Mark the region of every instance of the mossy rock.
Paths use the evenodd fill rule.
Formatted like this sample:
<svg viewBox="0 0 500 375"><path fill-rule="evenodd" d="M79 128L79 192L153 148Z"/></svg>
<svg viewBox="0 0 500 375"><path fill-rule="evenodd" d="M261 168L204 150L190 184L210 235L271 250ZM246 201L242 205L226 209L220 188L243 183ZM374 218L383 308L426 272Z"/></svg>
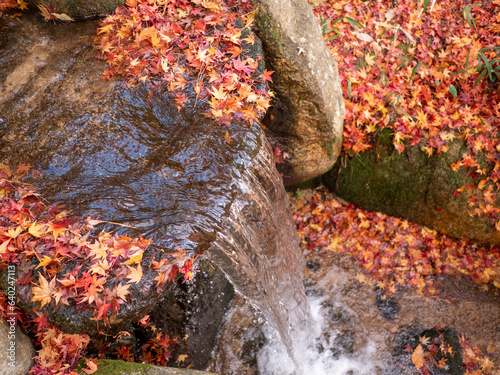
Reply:
<svg viewBox="0 0 500 375"><path fill-rule="evenodd" d="M263 121L267 131L267 135L273 145L278 145L291 156L285 162L278 165L278 169L282 174L285 185L295 185L322 175L334 166L341 149L344 112L345 111L339 77L336 63L325 44L319 23L306 0L285 1L263 0L251 0L252 4L258 10L256 14L256 34L261 39L267 69L273 71L271 88L277 96Z"/></svg>
<svg viewBox="0 0 500 375"><path fill-rule="evenodd" d="M40 5L45 7L49 10L52 5L57 11L57 13L62 13L74 17L81 18L98 15L114 12L117 7L124 4L124 0L29 0L30 5L35 9Z"/></svg>
<svg viewBox="0 0 500 375"><path fill-rule="evenodd" d="M459 140L452 143L448 152L438 155L428 156L417 147L406 147L404 152L400 154L393 147L389 136L383 133L379 138L376 148L354 157L346 158L343 162L339 162L335 169L325 175L324 181L328 187L341 197L367 210L383 212L390 215L404 218L426 226L453 237L463 238L483 243L500 244L500 232L494 230L490 220L479 217L472 217L467 200L472 193L464 192L453 194L462 186L477 183L462 169L455 173L450 167L452 163L458 161L466 150L464 142Z"/></svg>
<svg viewBox="0 0 500 375"><path fill-rule="evenodd" d="M98 366L98 370L93 374L98 375L211 375L216 375L216 374L196 370L165 367L123 361L103 359L105 360L97 359ZM81 374L85 374L80 367L76 371Z"/></svg>

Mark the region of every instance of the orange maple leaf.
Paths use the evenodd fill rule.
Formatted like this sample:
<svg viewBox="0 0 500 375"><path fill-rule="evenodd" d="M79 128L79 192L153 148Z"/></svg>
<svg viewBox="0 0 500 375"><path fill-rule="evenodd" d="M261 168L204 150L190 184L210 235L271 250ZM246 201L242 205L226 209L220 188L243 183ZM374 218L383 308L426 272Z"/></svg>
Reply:
<svg viewBox="0 0 500 375"><path fill-rule="evenodd" d="M134 268L127 265L128 270L129 268L130 273L125 277L130 280L128 283L138 283L142 278L143 274L141 265L138 265L137 268Z"/></svg>
<svg viewBox="0 0 500 375"><path fill-rule="evenodd" d="M49 282L41 275L39 275L39 285L33 284L35 285L32 290L34 296L31 300L32 302L41 301L41 309L46 304L50 303L53 295L55 286L56 278L54 278Z"/></svg>

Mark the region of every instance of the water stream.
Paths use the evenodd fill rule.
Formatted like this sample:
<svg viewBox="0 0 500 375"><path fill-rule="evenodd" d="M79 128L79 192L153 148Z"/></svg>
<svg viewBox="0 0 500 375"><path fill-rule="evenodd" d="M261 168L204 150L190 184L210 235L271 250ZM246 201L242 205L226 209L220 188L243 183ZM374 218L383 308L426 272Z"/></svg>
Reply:
<svg viewBox="0 0 500 375"><path fill-rule="evenodd" d="M250 166L236 183L239 193L230 208L229 216L224 225L224 230L219 233L213 247L209 249L208 256L224 271L236 290L261 311L271 326L279 332L289 354L297 363L303 349L302 345L311 341L310 333L311 314L302 282L304 262L285 190L274 164L273 155L267 141L262 139L263 147Z"/></svg>

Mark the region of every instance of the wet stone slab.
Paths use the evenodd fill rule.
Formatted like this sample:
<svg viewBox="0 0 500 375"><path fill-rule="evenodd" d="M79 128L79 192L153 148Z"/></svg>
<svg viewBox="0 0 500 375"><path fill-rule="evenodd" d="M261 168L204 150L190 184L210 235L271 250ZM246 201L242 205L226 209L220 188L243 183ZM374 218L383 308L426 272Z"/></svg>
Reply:
<svg viewBox="0 0 500 375"><path fill-rule="evenodd" d="M76 215L92 215L103 220L123 223L137 229L101 224L99 229L153 238L154 247L175 251L175 246L200 254L210 247L218 232L223 230L223 221L238 191L235 183L259 151L262 143L259 127L245 128L238 125L222 127L203 117L203 110L192 105L179 112L165 93L150 93L145 87L127 88L120 81L103 81L104 62L97 60L92 41L97 25L94 21L65 25L51 25L27 15L0 30L0 161L13 167L21 163L30 164L43 175L37 183L43 196L51 202L61 202ZM138 284L142 297L134 306L124 306L122 320L138 319L153 307L158 297L154 288ZM87 320L93 315L76 317L71 308L57 319L70 331L94 331L95 323ZM235 136L229 144L225 139L225 133ZM145 274L144 281L154 277Z"/></svg>

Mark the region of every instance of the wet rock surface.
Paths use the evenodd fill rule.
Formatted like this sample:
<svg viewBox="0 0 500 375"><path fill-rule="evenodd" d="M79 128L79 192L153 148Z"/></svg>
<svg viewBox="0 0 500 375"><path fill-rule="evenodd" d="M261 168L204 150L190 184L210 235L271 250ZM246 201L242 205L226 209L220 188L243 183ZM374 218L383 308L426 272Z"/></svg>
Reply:
<svg viewBox="0 0 500 375"><path fill-rule="evenodd" d="M76 215L89 215L131 226L136 229L110 224L101 225L98 229L143 236L154 240L147 257L160 256L159 247L171 252L177 246L199 255L210 247L218 232L224 229L223 221L238 191L235 183L259 151L263 140L259 127L245 128L235 125L229 128L219 126L207 120L198 108L189 107L179 112L165 93L150 94L143 88L125 89L118 81L103 81L101 77L105 65L96 59L96 52L91 45L97 22L89 22L67 25L50 25L27 15L0 32L0 161L13 166L23 163L30 164L42 173L42 178L36 182L45 198L52 202L61 202ZM134 291L135 303L122 306L119 318L125 322L139 319L153 307L160 298L151 281L153 277L145 272L143 280ZM96 328L89 311L77 315L74 307L51 311L52 321L68 332L93 332ZM226 132L238 134L230 144L223 138Z"/></svg>
<svg viewBox="0 0 500 375"><path fill-rule="evenodd" d="M200 265L192 283L178 281L177 286L165 293L162 299L155 307L150 314L152 323L170 337L178 337L183 344L175 347L171 357L175 358L183 354L188 355L187 363L197 369L204 369L208 365L222 320L234 295L234 289L222 271L207 260L203 260Z"/></svg>
<svg viewBox="0 0 500 375"><path fill-rule="evenodd" d="M55 13L64 14L73 17L82 18L99 15L112 12L119 6L124 4L124 0L28 0L28 1L32 8L37 9L38 4L48 9L54 6Z"/></svg>
<svg viewBox="0 0 500 375"><path fill-rule="evenodd" d="M98 360L101 364L98 370L93 374L100 375L217 375L215 374L197 370L166 367L127 362L115 360L106 360ZM86 374L82 371L80 371L81 374Z"/></svg>

